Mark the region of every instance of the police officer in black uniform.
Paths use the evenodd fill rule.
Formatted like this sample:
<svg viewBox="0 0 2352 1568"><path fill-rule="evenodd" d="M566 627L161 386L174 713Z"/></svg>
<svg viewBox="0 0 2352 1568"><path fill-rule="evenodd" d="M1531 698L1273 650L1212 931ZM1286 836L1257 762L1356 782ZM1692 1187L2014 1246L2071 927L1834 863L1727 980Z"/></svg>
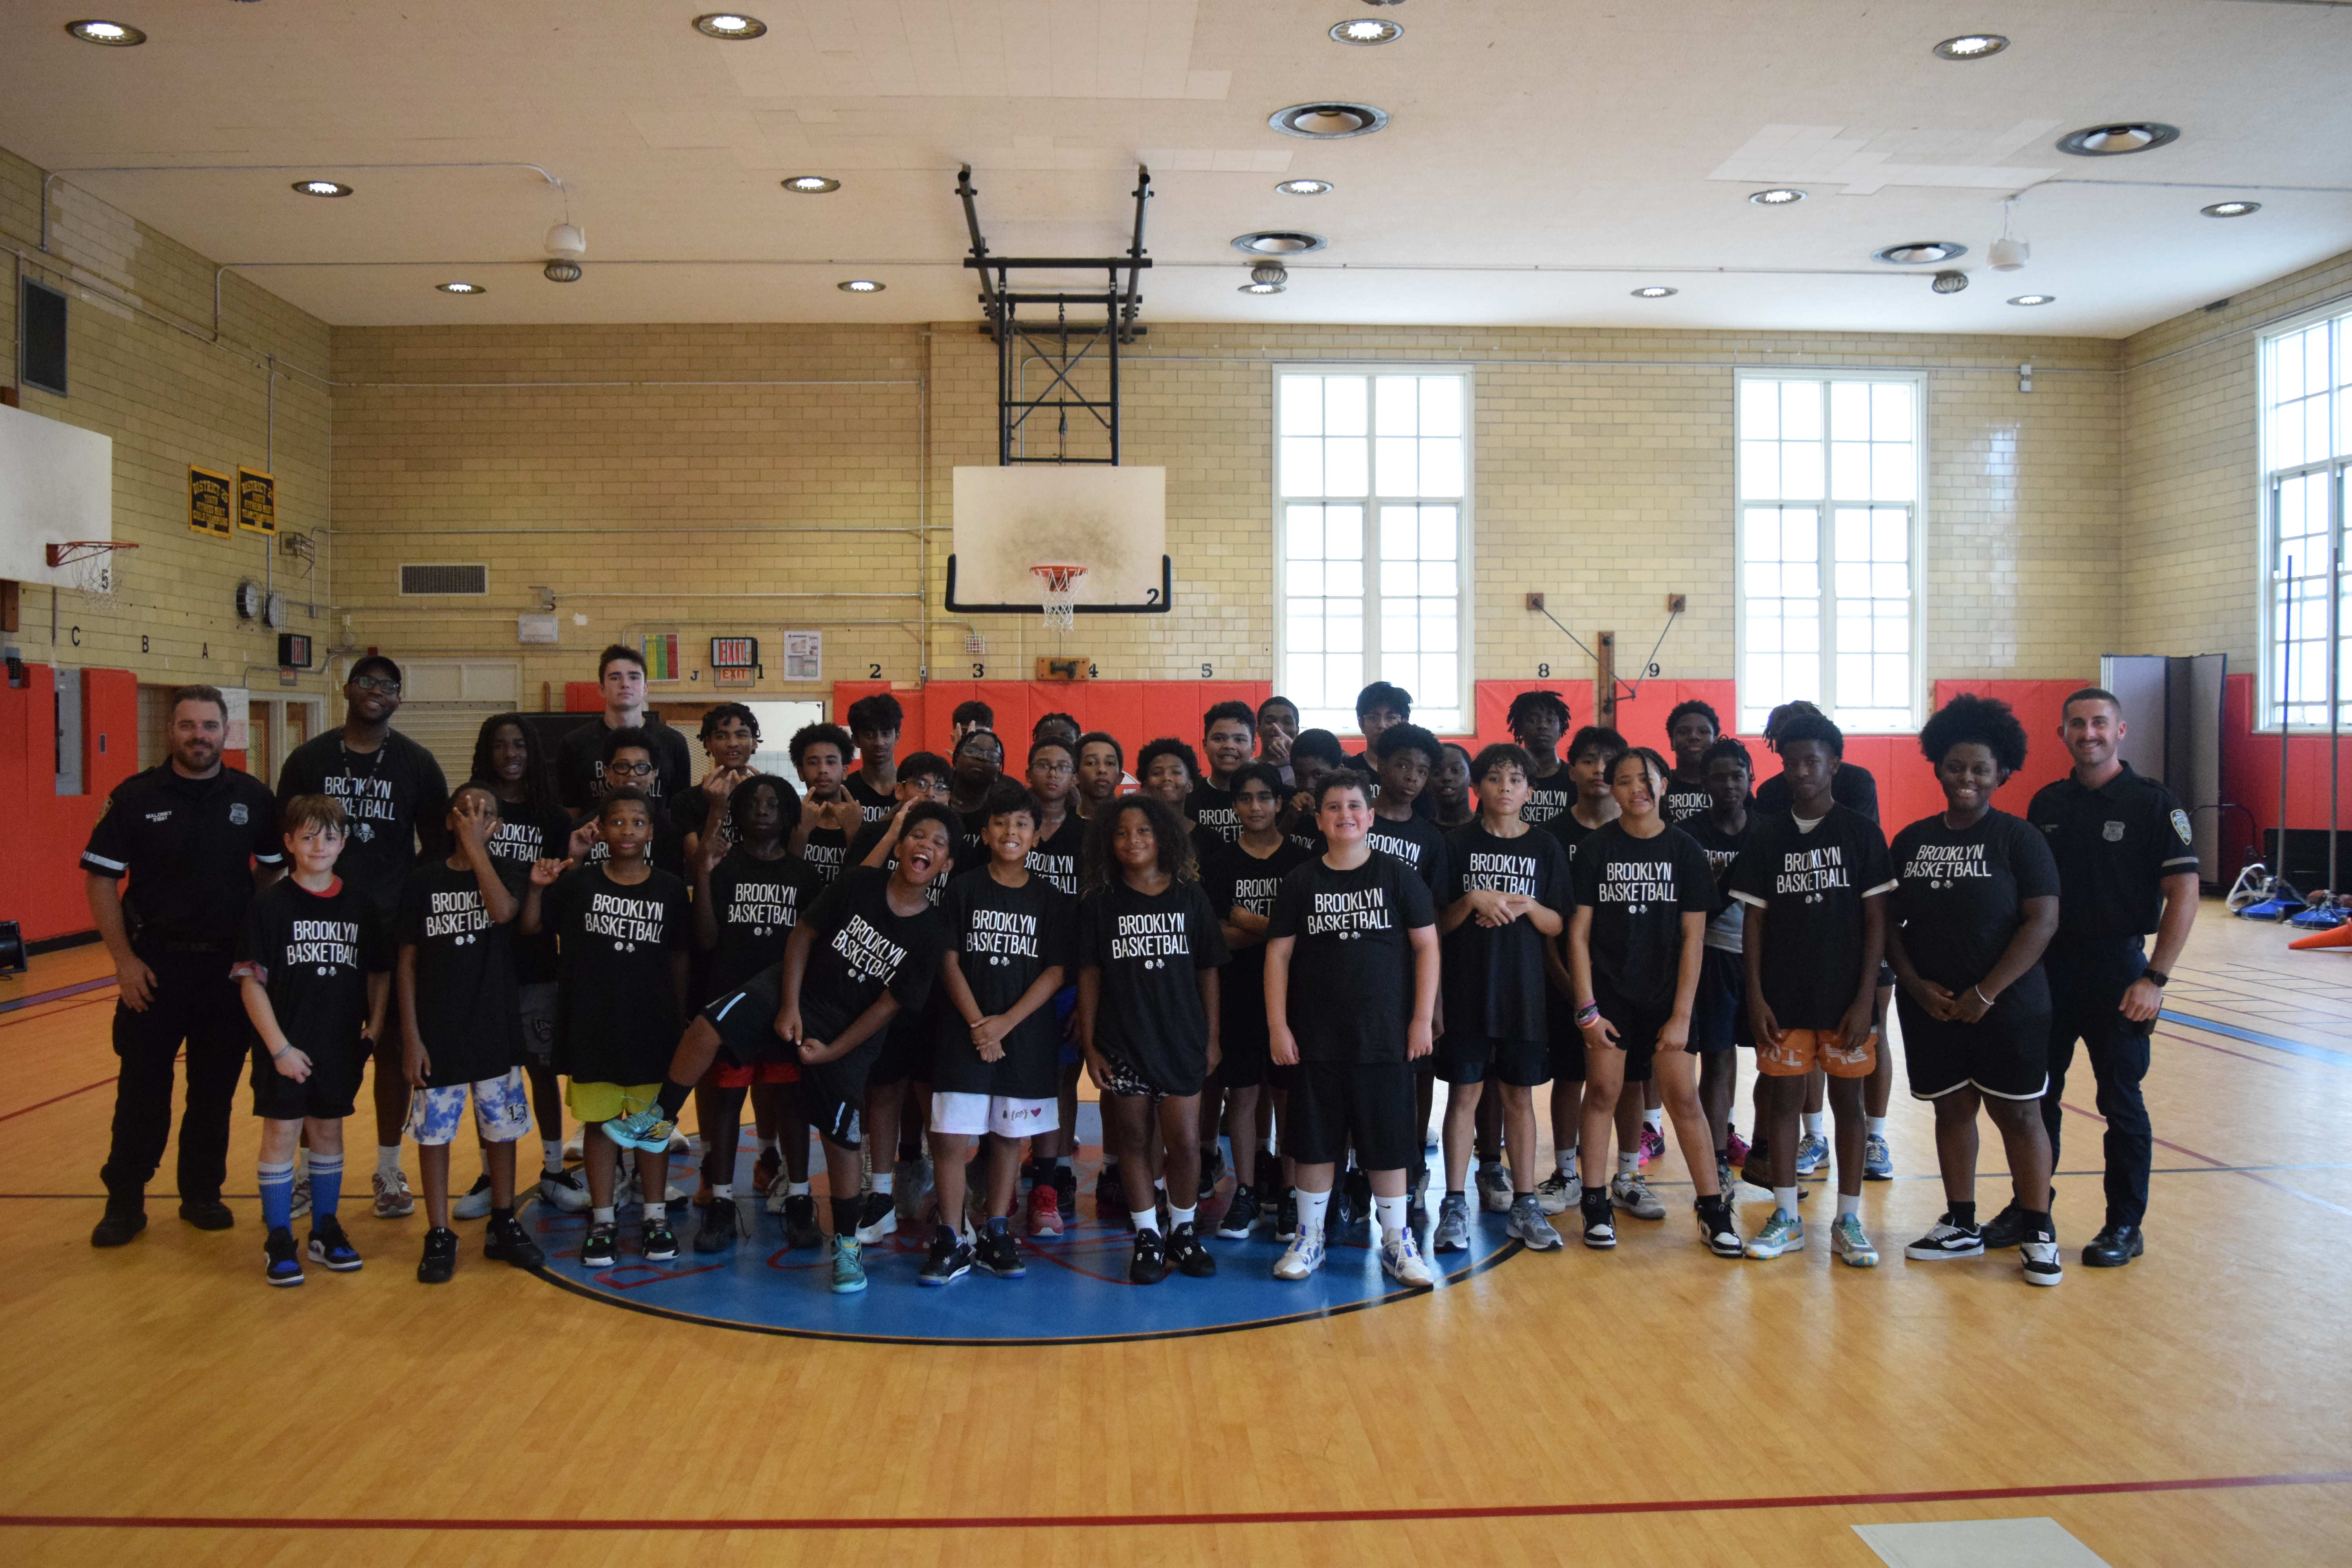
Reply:
<svg viewBox="0 0 2352 1568"><path fill-rule="evenodd" d="M2035 794L2027 818L2043 832L2058 866L2061 884L2060 926L2043 959L2053 1000L2048 1086L2042 1104L2055 1169L2066 1074L2078 1039L2086 1047L2095 1078L2097 1111L2105 1120L2105 1225L2083 1253L2086 1267L2120 1268L2143 1252L2153 1134L2140 1088L2150 1063L2150 1035L2173 964L2186 943L2196 912L2200 885L2188 815L2163 784L2138 775L2116 754L2127 728L2116 697L2092 687L2073 693L2063 706L2061 736L2074 762L2071 774ZM1987 1246L2015 1244L1996 1232L2006 1214L1985 1230ZM2158 938L2152 956L2143 952L2143 938L2153 931Z"/></svg>
<svg viewBox="0 0 2352 1568"><path fill-rule="evenodd" d="M221 764L226 727L225 699L213 686L191 686L173 693L169 762L127 779L111 792L81 858L93 920L113 959L120 992L111 1040L121 1060L109 1156L100 1174L108 1194L105 1214L90 1236L93 1247L124 1246L145 1226L144 1188L158 1168L170 1133L174 1058L185 1044L188 1084L179 1138L177 1178L181 1217L203 1230L226 1230L234 1217L222 1200L233 1098L246 1062L250 1033L236 983L229 977L234 948L253 894L283 873L271 792L261 781Z"/></svg>

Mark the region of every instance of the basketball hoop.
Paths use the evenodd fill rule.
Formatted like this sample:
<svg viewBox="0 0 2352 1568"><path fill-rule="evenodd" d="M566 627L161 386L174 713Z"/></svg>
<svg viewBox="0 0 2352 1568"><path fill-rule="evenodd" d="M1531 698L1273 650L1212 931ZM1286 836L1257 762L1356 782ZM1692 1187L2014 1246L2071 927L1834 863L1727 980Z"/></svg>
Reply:
<svg viewBox="0 0 2352 1568"><path fill-rule="evenodd" d="M140 549L137 543L106 541L72 541L45 545L45 557L50 568L69 570L72 586L85 603L102 604L114 598L119 585L119 563L115 558L118 552Z"/></svg>
<svg viewBox="0 0 2352 1568"><path fill-rule="evenodd" d="M1044 584L1043 606L1046 628L1057 634L1066 634L1074 626L1076 583L1087 571L1087 566L1073 563L1036 563L1028 570Z"/></svg>

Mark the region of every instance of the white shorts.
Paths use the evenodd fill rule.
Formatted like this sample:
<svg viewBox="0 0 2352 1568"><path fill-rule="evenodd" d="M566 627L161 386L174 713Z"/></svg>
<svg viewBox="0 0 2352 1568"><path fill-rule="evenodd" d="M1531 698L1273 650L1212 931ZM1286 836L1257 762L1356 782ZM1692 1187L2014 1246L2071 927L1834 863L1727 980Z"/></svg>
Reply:
<svg viewBox="0 0 2352 1568"><path fill-rule="evenodd" d="M470 1090L480 1140L488 1142L510 1142L530 1131L531 1119L524 1071L518 1066L499 1078L469 1084L413 1089L407 1131L422 1146L445 1145L453 1140L462 1121Z"/></svg>
<svg viewBox="0 0 2352 1568"><path fill-rule="evenodd" d="M960 1135L993 1134L1012 1140L1055 1131L1058 1127L1058 1101L1053 1099L1025 1100L961 1092L934 1091L931 1097L930 1131Z"/></svg>

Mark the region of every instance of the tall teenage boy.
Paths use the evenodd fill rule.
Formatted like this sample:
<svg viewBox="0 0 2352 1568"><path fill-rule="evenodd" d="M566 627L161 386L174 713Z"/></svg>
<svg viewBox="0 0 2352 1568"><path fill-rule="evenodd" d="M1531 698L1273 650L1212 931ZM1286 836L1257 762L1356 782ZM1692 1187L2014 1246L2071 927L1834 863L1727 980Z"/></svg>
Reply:
<svg viewBox="0 0 2352 1568"><path fill-rule="evenodd" d="M1202 754L1206 769L1183 805L1184 816L1222 843L1230 843L1240 832L1230 796L1236 770L1249 762L1255 741L1255 719L1249 704L1233 700L1213 705L1204 714Z"/></svg>
<svg viewBox="0 0 2352 1568"><path fill-rule="evenodd" d="M1569 705L1558 692L1547 689L1525 690L1515 696L1507 712L1507 722L1514 740L1530 756L1529 797L1521 819L1532 826L1542 826L1571 808L1578 797L1576 784L1557 752L1568 734L1571 719Z"/></svg>
<svg viewBox="0 0 2352 1568"><path fill-rule="evenodd" d="M606 647L599 657L598 683L604 708L595 722L583 722L565 733L556 746L556 777L560 801L572 812L585 811L601 792L600 763L604 731L626 728L646 731L656 768L645 793L656 802L689 785L692 763L685 737L649 709L645 662L639 651L616 643Z"/></svg>
<svg viewBox="0 0 2352 1568"><path fill-rule="evenodd" d="M859 805L867 824L888 818L896 808L898 773L896 752L903 723L903 709L895 698L887 693L876 693L852 702L847 716L847 727L858 754L859 767L845 777L844 786Z"/></svg>

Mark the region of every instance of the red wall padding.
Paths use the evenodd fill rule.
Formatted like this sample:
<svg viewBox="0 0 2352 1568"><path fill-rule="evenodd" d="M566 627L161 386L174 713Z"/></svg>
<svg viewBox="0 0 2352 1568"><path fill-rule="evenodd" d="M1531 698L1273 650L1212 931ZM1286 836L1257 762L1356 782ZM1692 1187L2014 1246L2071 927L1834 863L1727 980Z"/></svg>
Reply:
<svg viewBox="0 0 2352 1568"><path fill-rule="evenodd" d="M1272 693L1269 682L1221 680L1034 682L988 680L934 680L920 691L892 689L888 681L835 682L832 715L845 724L850 704L867 695L887 691L897 698L907 713L898 752L902 757L917 750L949 751L954 708L975 698L992 706L997 733L1021 742L1039 717L1055 710L1073 714L1085 730L1106 730L1121 740L1130 762L1142 743L1166 735L1183 740L1199 750L1202 712L1214 703L1233 698L1255 705ZM1017 772L1022 745L1008 745L1009 759Z"/></svg>
<svg viewBox="0 0 2352 1568"><path fill-rule="evenodd" d="M55 681L49 666L27 665L24 688L0 686L0 796L12 802L9 831L0 835L0 919L16 920L29 942L89 930L90 924L79 858L108 793L138 768L136 678L128 670L83 669L83 795L61 797L55 793Z"/></svg>
<svg viewBox="0 0 2352 1568"><path fill-rule="evenodd" d="M2256 733L2252 726L2256 702L2252 672L2225 675L2222 732L2222 799L2249 808L2262 832L2279 826L2280 736ZM2332 823L2352 828L2352 812L2332 811L2328 793L2330 776L2327 737L2322 735L2293 735L2286 745L2286 826L2296 830L2326 830ZM2221 815L2221 868L2224 880L2233 878L2252 849L2243 814L2231 810ZM2337 740L2338 782L2352 795L2352 736Z"/></svg>

